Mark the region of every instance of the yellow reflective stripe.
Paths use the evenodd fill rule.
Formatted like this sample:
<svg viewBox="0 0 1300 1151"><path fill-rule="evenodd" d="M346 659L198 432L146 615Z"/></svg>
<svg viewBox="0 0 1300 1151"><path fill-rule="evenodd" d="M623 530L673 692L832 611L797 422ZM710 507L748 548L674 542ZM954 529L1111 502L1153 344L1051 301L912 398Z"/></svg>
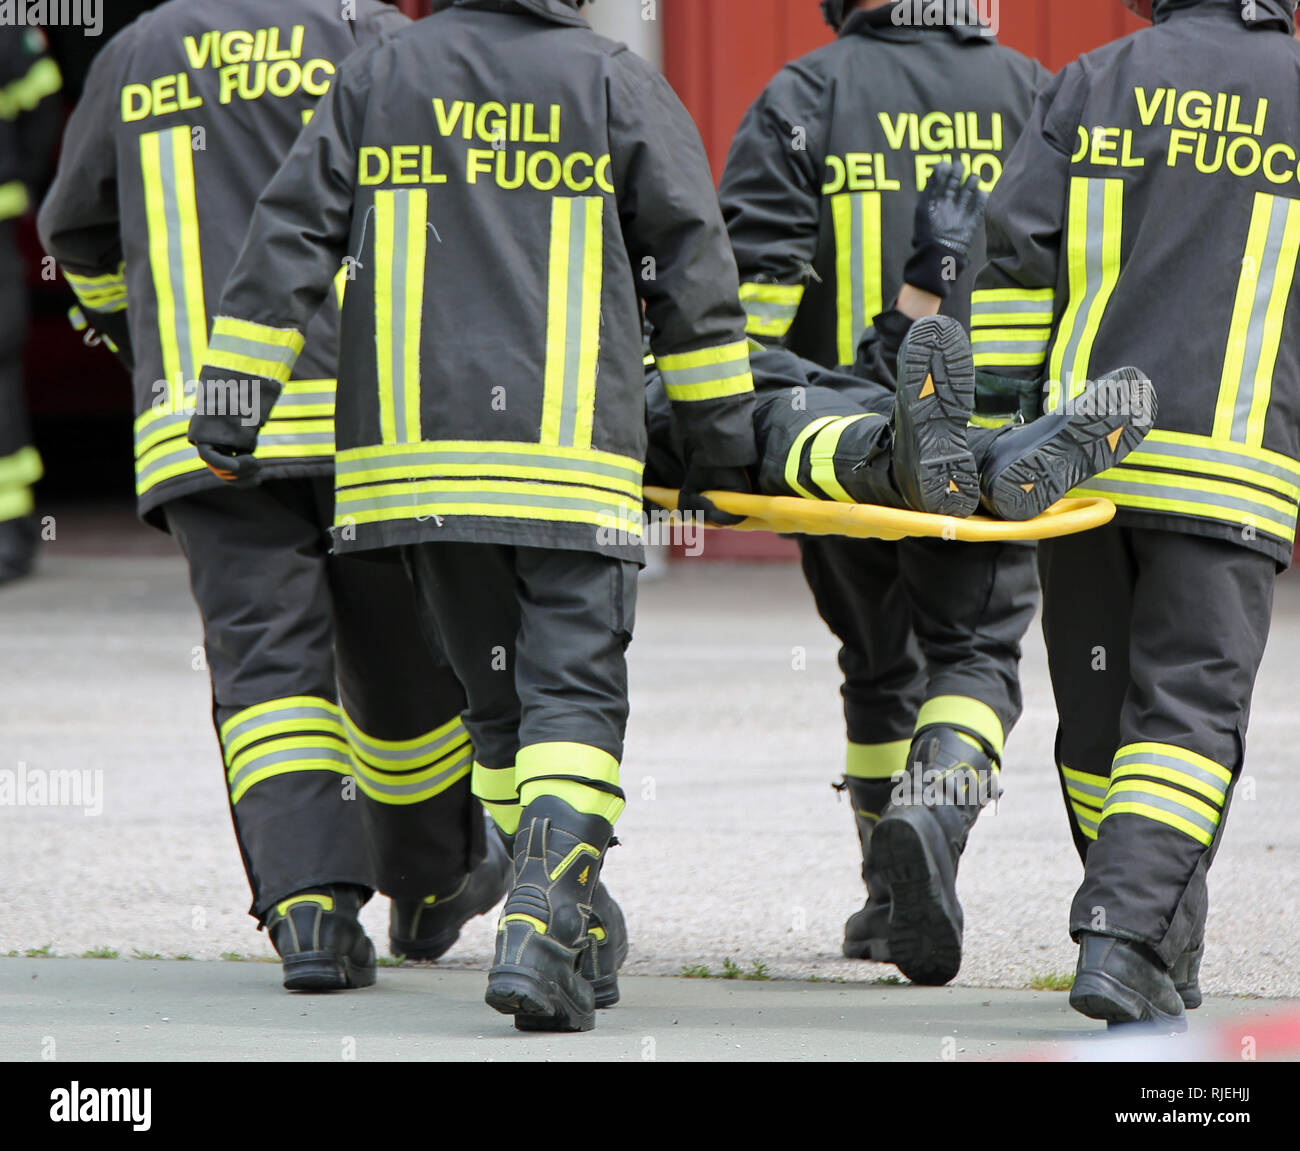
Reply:
<svg viewBox="0 0 1300 1151"><path fill-rule="evenodd" d="M561 877L572 865L577 859L584 857L600 859L600 851L590 844L579 843L569 851L565 857L549 874L549 878L554 881Z"/></svg>
<svg viewBox="0 0 1300 1151"><path fill-rule="evenodd" d="M969 731L981 737L992 747L997 758L1001 758L1003 752L1004 736L1002 724L993 709L981 701L972 698L953 695L942 695L926 700L919 709L915 730L919 732L926 726L946 726Z"/></svg>
<svg viewBox="0 0 1300 1151"><path fill-rule="evenodd" d="M472 786L473 794L482 801L502 804L518 802L518 790L515 783L515 768L513 764L503 768L490 768L477 761L473 763Z"/></svg>
<svg viewBox="0 0 1300 1151"><path fill-rule="evenodd" d="M300 354L306 344L302 332L289 328L278 328L235 317L219 316L214 320L213 333L214 339L219 336L235 341L244 341L269 345L296 356ZM332 381L315 381L319 383L329 383Z"/></svg>
<svg viewBox="0 0 1300 1151"><path fill-rule="evenodd" d="M516 756L515 775L516 785L521 788L533 777L546 774L558 774L578 776L616 785L619 780L619 761L612 755L596 747L578 743L557 741L534 744L521 748Z"/></svg>
<svg viewBox="0 0 1300 1151"><path fill-rule="evenodd" d="M524 922L530 924L538 934L546 935L548 926L541 920L533 916L522 913L510 913L502 917L498 925L498 931L506 930L506 924L513 922Z"/></svg>
<svg viewBox="0 0 1300 1151"><path fill-rule="evenodd" d="M103 313L116 313L127 308L127 285L123 263L117 273L91 277L78 275L63 267L64 277L82 305L91 310Z"/></svg>
<svg viewBox="0 0 1300 1151"><path fill-rule="evenodd" d="M1031 289L1012 288L1008 289L977 289L972 296L971 328L973 337L975 329L1007 327L1051 327L1054 317L1055 293L1053 288Z"/></svg>
<svg viewBox="0 0 1300 1151"><path fill-rule="evenodd" d="M31 514L34 509L34 495L30 487L0 491L0 522L5 522Z"/></svg>
<svg viewBox="0 0 1300 1151"><path fill-rule="evenodd" d="M13 120L23 113L32 111L48 96L58 93L62 88L62 76L57 64L51 57L45 56L36 60L25 75L0 89L0 120Z"/></svg>
<svg viewBox="0 0 1300 1151"><path fill-rule="evenodd" d="M1139 448L1126 459L1126 465L1166 470L1173 469L1239 481L1261 487L1292 502L1300 501L1300 467L1287 457L1265 449L1190 434L1153 430Z"/></svg>
<svg viewBox="0 0 1300 1151"><path fill-rule="evenodd" d="M320 892L293 896L276 904L276 912L283 917L291 907L301 904L310 904L317 905L326 911L332 911L334 907L334 900L332 896Z"/></svg>
<svg viewBox="0 0 1300 1151"><path fill-rule="evenodd" d="M752 375L748 372L712 382L686 385L672 384L665 381L665 391L672 402L696 402L746 394L753 391Z"/></svg>
<svg viewBox="0 0 1300 1151"><path fill-rule="evenodd" d="M750 393L753 389L749 358L749 344L747 340L691 352L657 357L667 395L673 402L696 402Z"/></svg>
<svg viewBox="0 0 1300 1151"><path fill-rule="evenodd" d="M30 205L30 199L28 189L22 181L12 181L0 185L0 220L15 218L26 213Z"/></svg>
<svg viewBox="0 0 1300 1151"><path fill-rule="evenodd" d="M882 227L882 194L878 192L837 194L830 198L836 249L837 311L837 346L839 364L854 363L858 343L864 331L884 308L881 263Z"/></svg>
<svg viewBox="0 0 1300 1151"><path fill-rule="evenodd" d="M354 756L355 779L360 790L374 801L392 806L405 806L423 802L440 794L470 775L473 759L473 749L466 743L459 754L445 758L419 772L394 773L378 771Z"/></svg>
<svg viewBox="0 0 1300 1151"><path fill-rule="evenodd" d="M836 417L828 417L816 418L803 428L796 437L786 457L784 477L787 486L803 498L816 499L817 497L799 483L804 444L823 428L830 424Z"/></svg>
<svg viewBox="0 0 1300 1151"><path fill-rule="evenodd" d="M1061 765L1059 769L1066 783L1068 792L1100 811L1109 785L1109 777L1087 773Z"/></svg>
<svg viewBox="0 0 1300 1151"><path fill-rule="evenodd" d="M839 482L835 469L835 455L844 432L854 423L871 417L865 413L861 415L836 418L828 425L817 432L813 438L809 453L810 465L810 480L832 500L847 503L856 503Z"/></svg>
<svg viewBox="0 0 1300 1151"><path fill-rule="evenodd" d="M557 197L553 199L548 267L548 313L541 442L548 445L589 446L591 442L599 345L599 332L604 263L604 197Z"/></svg>
<svg viewBox="0 0 1300 1151"><path fill-rule="evenodd" d="M806 288L802 283L793 285L751 282L740 285L740 298L747 315L747 333L773 338L783 338L796 318Z"/></svg>
<svg viewBox="0 0 1300 1151"><path fill-rule="evenodd" d="M229 751L229 740L238 740L240 748L248 741L240 739L245 729L259 726L251 722L257 720L273 723L288 717L310 720L314 725L319 722L325 725L324 730L337 733L342 737L341 712L337 704L331 700L315 696L290 696L268 701L242 709L220 724L219 735L222 743Z"/></svg>
<svg viewBox="0 0 1300 1151"><path fill-rule="evenodd" d="M1073 498L1100 497L1109 499L1121 507L1194 516L1263 529L1289 542L1295 541L1297 505L1244 485L1164 472L1152 473L1121 466L1110 469L1068 493Z"/></svg>
<svg viewBox="0 0 1300 1151"><path fill-rule="evenodd" d="M1122 746L1116 754L1116 762L1129 756L1167 756L1201 772L1207 773L1221 782L1225 788L1232 783L1232 772L1222 765L1200 754L1175 745L1151 742L1140 742Z"/></svg>
<svg viewBox="0 0 1300 1151"><path fill-rule="evenodd" d="M747 360L750 345L748 339L736 342L697 350L690 352L659 356L658 363L662 370L670 372L681 372L730 365ZM728 372L720 373L725 376L732 373Z"/></svg>
<svg viewBox="0 0 1300 1151"><path fill-rule="evenodd" d="M339 271L334 278L333 285L337 301L337 305L340 310L343 308L346 296L346 287L349 280L349 267L346 263Z"/></svg>
<svg viewBox="0 0 1300 1151"><path fill-rule="evenodd" d="M1123 764L1117 762L1112 771L1112 780L1128 777L1137 776L1152 778L1175 784L1197 792L1201 796L1220 808L1226 796L1226 791L1217 789L1203 780L1178 769L1139 760Z"/></svg>
<svg viewBox="0 0 1300 1151"><path fill-rule="evenodd" d="M469 737L460 716L456 716L428 732L408 739L392 740L379 738L365 733L344 709L342 716L349 740L377 766L388 764L398 765L435 755L443 756L461 746Z"/></svg>
<svg viewBox="0 0 1300 1151"><path fill-rule="evenodd" d="M182 126L143 135L139 142L144 185L151 268L158 304L158 320L163 362L163 374L175 399L187 380L194 378L206 358L208 326L203 283L196 188L190 128Z"/></svg>
<svg viewBox="0 0 1300 1151"><path fill-rule="evenodd" d="M43 466L41 458L36 448L28 445L5 457L0 457L0 490L28 486L40 480L43 474Z"/></svg>
<svg viewBox="0 0 1300 1151"><path fill-rule="evenodd" d="M904 739L876 744L859 744L851 742L847 745L846 764L846 775L852 778L874 780L890 779L906 771L908 766L907 760L912 740Z"/></svg>
<svg viewBox="0 0 1300 1151"><path fill-rule="evenodd" d="M344 451L339 454L340 472L357 482L372 482L374 471L408 466L422 470L428 462L441 463L444 458L454 460L465 453L492 457L529 457L540 466L560 467L573 464L625 480L629 477L639 479L644 469L641 460L595 449L515 441L431 440L409 445L373 445Z"/></svg>
<svg viewBox="0 0 1300 1151"><path fill-rule="evenodd" d="M375 192L375 316L377 339L377 368L381 441L386 444L414 442L420 440L420 397L421 379L420 350L427 255L428 193L426 189L386 189Z"/></svg>
<svg viewBox="0 0 1300 1151"><path fill-rule="evenodd" d="M1101 821L1121 813L1140 815L1178 829L1207 847L1211 844L1221 817L1219 808L1204 803L1177 789L1143 780L1123 779L1111 783Z"/></svg>
<svg viewBox="0 0 1300 1151"><path fill-rule="evenodd" d="M1257 446L1261 444L1286 309L1300 256L1300 200L1256 193L1233 312L1215 416L1214 436Z"/></svg>
<svg viewBox="0 0 1300 1151"><path fill-rule="evenodd" d="M1050 370L1051 378L1047 406L1049 410L1058 406L1065 386L1071 399L1086 387L1092 350L1103 317L1119 278L1122 260L1123 180L1074 177L1071 181L1067 226L1069 302L1053 347Z"/></svg>
<svg viewBox="0 0 1300 1151"><path fill-rule="evenodd" d="M308 736L271 738L248 748L232 757L228 778L232 803L237 803L255 784L276 776L304 771L327 771L346 776L353 775L352 761L342 736L312 735Z"/></svg>
<svg viewBox="0 0 1300 1151"><path fill-rule="evenodd" d="M972 294L972 308L982 310L993 304L1048 304L1049 308L1055 297L1055 290L1049 287L1032 289L1016 287L992 289L976 289Z"/></svg>

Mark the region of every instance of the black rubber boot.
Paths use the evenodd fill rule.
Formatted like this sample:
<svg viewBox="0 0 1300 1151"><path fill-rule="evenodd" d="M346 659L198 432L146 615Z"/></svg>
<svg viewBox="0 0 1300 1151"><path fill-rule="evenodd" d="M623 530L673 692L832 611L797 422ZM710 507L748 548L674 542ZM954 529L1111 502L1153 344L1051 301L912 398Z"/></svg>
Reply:
<svg viewBox="0 0 1300 1151"><path fill-rule="evenodd" d="M1203 999L1199 984L1199 972L1204 953L1204 945L1203 941L1183 951L1169 973L1186 1010L1194 1010L1202 1005Z"/></svg>
<svg viewBox="0 0 1300 1151"><path fill-rule="evenodd" d="M1069 999L1071 1007L1087 1017L1107 1021L1111 1027L1137 1027L1164 1032L1185 1032L1187 1023L1183 1002L1169 973L1148 949L1132 941L1083 931L1079 937L1080 951L1076 975Z"/></svg>
<svg viewBox="0 0 1300 1151"><path fill-rule="evenodd" d="M975 511L979 501L978 470L966 436L974 401L975 377L968 338L959 322L943 315L921 319L911 326L898 355L898 380L893 419L893 478L900 495L913 510L965 518Z"/></svg>
<svg viewBox="0 0 1300 1151"><path fill-rule="evenodd" d="M597 1009L606 1009L619 1003L618 973L626 960L629 948L625 917L619 904L615 901L603 881L598 881L592 897L592 909L588 924L590 943L583 953L581 973L592 985L595 993ZM508 856L513 858L515 837L507 834L494 824L496 836L504 846ZM618 840L611 840L612 847Z"/></svg>
<svg viewBox="0 0 1300 1151"><path fill-rule="evenodd" d="M1045 415L1031 424L972 434L980 471L982 506L992 514L1008 521L1024 521L1042 514L1074 488L1104 470L1122 462L1140 444L1154 425L1157 409L1154 386L1135 368L1123 368L1090 382L1063 412Z"/></svg>
<svg viewBox="0 0 1300 1151"><path fill-rule="evenodd" d="M270 938L282 960L284 988L296 991L333 991L371 986L376 980L376 953L357 917L370 895L363 889L350 886L336 886L312 892L300 892L278 903L264 921Z"/></svg>
<svg viewBox="0 0 1300 1151"><path fill-rule="evenodd" d="M914 983L939 986L952 980L960 969L964 920L956 889L957 864L982 806L999 795L996 762L991 749L974 747L953 728L933 727L918 732L908 756L911 766L903 787L902 801L889 804L875 829L872 844L873 865L889 887L891 902L888 943L891 961Z"/></svg>
<svg viewBox="0 0 1300 1151"><path fill-rule="evenodd" d="M499 922L495 962L489 974L486 1002L500 1013L513 1015L518 1030L585 1031L594 1028L596 1004L592 984L580 973L584 955L592 941L589 931L594 894L613 827L602 818L579 813L558 798L543 796L524 810L514 844L514 881Z"/></svg>
<svg viewBox="0 0 1300 1151"><path fill-rule="evenodd" d="M30 575L34 569L39 539L39 528L35 516L23 516L0 522L0 584L17 581Z"/></svg>
<svg viewBox="0 0 1300 1151"><path fill-rule="evenodd" d="M512 862L498 835L489 834L487 838L487 856L451 893L440 896L433 895L421 900L393 900L390 911L389 945L392 954L414 960L431 961L440 958L455 944L464 925L471 919L489 911L508 893Z"/></svg>
<svg viewBox="0 0 1300 1151"><path fill-rule="evenodd" d="M890 780L860 779L846 775L841 786L847 790L853 807L863 860L861 875L868 893L866 905L847 919L842 952L846 958L890 962L888 943L890 899L888 886L874 865L872 858L872 840L880 812L888 803L888 796L894 785Z"/></svg>

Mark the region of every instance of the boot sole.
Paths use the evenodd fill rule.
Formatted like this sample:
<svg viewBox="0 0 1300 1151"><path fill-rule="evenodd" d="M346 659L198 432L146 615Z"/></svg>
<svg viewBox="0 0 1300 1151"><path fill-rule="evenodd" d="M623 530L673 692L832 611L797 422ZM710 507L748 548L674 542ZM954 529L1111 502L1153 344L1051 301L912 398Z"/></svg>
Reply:
<svg viewBox="0 0 1300 1151"><path fill-rule="evenodd" d="M485 1002L500 1013L514 1016L516 1029L525 1031L586 1032L595 1027L595 1009L588 1011L572 999L561 986L552 981L541 979L531 969L510 965L501 965L490 970Z"/></svg>
<svg viewBox="0 0 1300 1151"><path fill-rule="evenodd" d="M916 475L926 513L965 518L973 514L979 503L978 465L968 445L967 428L975 398L975 377L963 331L957 324L934 325L935 337L924 342L909 341L903 353L900 390L912 424L917 445ZM944 370L934 374L934 354L938 351ZM920 397L928 380L934 381L930 396Z"/></svg>
<svg viewBox="0 0 1300 1151"><path fill-rule="evenodd" d="M846 938L842 946L842 953L846 959L865 960L883 963L892 963L888 939L876 938L850 941Z"/></svg>
<svg viewBox="0 0 1300 1151"><path fill-rule="evenodd" d="M873 862L892 893L888 947L892 961L912 983L934 986L944 985L956 976L961 966L962 926L957 909L951 906L944 891L937 864L919 830L901 819L880 821L873 837Z"/></svg>
<svg viewBox="0 0 1300 1151"><path fill-rule="evenodd" d="M451 949L460 937L462 927L472 919L488 913L498 904L507 892L504 887L488 901L483 901L467 914L456 926L448 928L430 937L414 940L407 940L389 936L389 952L396 957L420 961L435 961Z"/></svg>
<svg viewBox="0 0 1300 1151"><path fill-rule="evenodd" d="M326 951L291 956L282 960L284 989L295 991L330 991L354 989L372 986L376 981L376 967L372 965L359 965L347 958L341 958Z"/></svg>
<svg viewBox="0 0 1300 1151"><path fill-rule="evenodd" d="M1111 1028L1139 1029L1166 1032L1184 1032L1188 1028L1185 1015L1171 1015L1158 1009L1145 997L1104 972L1091 971L1078 975L1068 998L1072 1008L1087 1017L1106 1021Z"/></svg>
<svg viewBox="0 0 1300 1151"><path fill-rule="evenodd" d="M1128 414L1112 413L1074 417L1060 433L1005 469L991 485L990 498L998 515L1005 520L1022 522L1039 516L1073 489L1099 473L1122 462L1143 440L1152 425L1136 425L1131 410ZM1103 377L1099 383L1121 377L1130 379L1129 409L1137 406L1133 399L1141 394L1148 410L1154 412L1153 392L1142 376L1132 369L1123 369ZM1118 429L1123 429L1119 440L1113 450L1108 440Z"/></svg>

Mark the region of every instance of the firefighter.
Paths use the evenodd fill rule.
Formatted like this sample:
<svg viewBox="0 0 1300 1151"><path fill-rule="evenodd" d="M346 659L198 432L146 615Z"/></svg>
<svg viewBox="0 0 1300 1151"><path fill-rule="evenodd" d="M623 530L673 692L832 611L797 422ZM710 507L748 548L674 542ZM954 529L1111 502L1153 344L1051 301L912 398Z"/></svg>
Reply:
<svg viewBox="0 0 1300 1151"><path fill-rule="evenodd" d="M1055 412L1068 405L1094 374L1133 360L1163 389L1159 422L1139 451L1078 490L1111 498L1120 508L1114 524L1084 537L1041 547L1045 637L1058 712L1057 768L1085 874L1070 910L1070 934L1081 946L1070 1004L1092 1018L1179 1030L1200 1000L1198 977L1207 911L1206 874L1221 839L1229 800L1243 765L1249 706L1269 627L1275 575L1291 561L1300 484L1300 300L1293 288L1300 248L1300 116L1293 93L1300 66L1292 0L1149 0L1128 5L1156 25L1076 60L1043 94L989 207L989 257L974 296L976 350L983 388Z"/></svg>
<svg viewBox="0 0 1300 1151"><path fill-rule="evenodd" d="M852 367L828 370L783 348L751 348L755 393L756 487L760 494L904 508L933 515L969 516L977 507L1002 520L1024 521L1041 514L1071 488L1123 460L1140 444L1155 416L1156 397L1148 379L1125 367L1089 385L1085 400L1046 420L985 429L968 427L975 396L975 374L969 341L959 321L940 314L943 297L906 282L896 304L864 332ZM964 180L955 165L943 164L934 172L919 202L916 243L921 245L938 221L955 251L964 254L982 230L984 199L973 176ZM674 488L685 478L685 454L655 356L645 355L649 443L647 483ZM962 469L976 478L972 494L951 492L948 481L954 454L968 457ZM856 610L865 617L878 609L857 590ZM963 610L951 587L948 602L952 610Z"/></svg>
<svg viewBox="0 0 1300 1151"><path fill-rule="evenodd" d="M641 494L645 444L640 300L651 320L669 397L690 445L686 506L712 510L699 491L744 488L754 456L752 381L735 269L699 134L661 75L627 50L590 32L575 0L458 0L385 45L349 61L262 200L222 301L201 381L246 378L277 394L302 344L302 333L343 261L356 272L344 302L336 467L336 547L347 554L400 546L424 616L466 688L476 790L511 841L515 877L499 926L486 1000L525 1030L588 1030L599 994L578 967L589 948L592 897L624 798L618 776L628 710L625 653L633 628L638 566L643 560ZM230 417L196 414L189 433L206 460L237 483L257 468L258 427Z"/></svg>
<svg viewBox="0 0 1300 1151"><path fill-rule="evenodd" d="M258 0L171 0L124 29L97 57L67 132L61 166L38 220L46 250L59 261L90 322L134 361L136 490L143 519L173 534L188 560L192 590L201 614L234 827L253 895L251 911L282 957L285 988L317 990L366 986L375 981L376 955L356 916L375 888L391 896L390 948L413 958L435 958L451 946L466 919L488 911L504 893L509 863L501 850L488 851L483 812L469 790L473 748L459 716L465 698L454 675L419 637L415 606L401 568L328 554L338 322L337 300L304 317L305 346L275 405L262 413L261 484L232 491L210 472L186 438L191 413L207 401L195 383L206 354L211 315L258 197L348 55L401 29L406 18L374 0L359 3L355 21L341 20L334 0L281 0L272 19ZM216 397L238 413L241 395Z"/></svg>
<svg viewBox="0 0 1300 1151"><path fill-rule="evenodd" d="M828 368L852 363L863 332L879 312L887 324L900 322L888 306L906 281L943 299L943 313L966 323L972 278L965 255L948 249L941 233L910 240L918 199L940 164L957 163L987 191L994 185L1047 74L1037 64L997 44L971 4L928 6L885 0L822 0L826 19L839 34L835 42L785 66L747 112L732 146L721 186L723 208L739 267L750 335ZM940 985L955 976L961 961L962 915L953 883L905 886L903 902L891 898L888 870L905 879L934 854L958 856L980 807L934 814L921 805L904 810L881 837L876 830L902 771L918 776L965 762L981 781L979 791L986 801L996 793L1004 740L1023 707L1018 676L1020 642L1036 609L1037 589L1031 545L992 542L954 549L942 539L889 542L807 537L800 541L803 569L821 615L839 639L848 743L844 776L862 848L868 903L846 921L844 956L896 963L912 981ZM956 452L949 481L955 502L968 502L976 495L966 456ZM995 411L977 416L977 423L996 426L1010 417ZM974 238L969 260L983 262L983 234Z"/></svg>
<svg viewBox="0 0 1300 1151"><path fill-rule="evenodd" d="M15 222L27 212L52 157L60 122L59 102L55 98L62 86L59 68L48 54L44 35L38 27L0 26L0 585L27 575L33 567L39 534L33 511L32 485L41 477L42 465L38 450L31 444L24 403L22 358L27 322L26 268L16 242Z"/></svg>

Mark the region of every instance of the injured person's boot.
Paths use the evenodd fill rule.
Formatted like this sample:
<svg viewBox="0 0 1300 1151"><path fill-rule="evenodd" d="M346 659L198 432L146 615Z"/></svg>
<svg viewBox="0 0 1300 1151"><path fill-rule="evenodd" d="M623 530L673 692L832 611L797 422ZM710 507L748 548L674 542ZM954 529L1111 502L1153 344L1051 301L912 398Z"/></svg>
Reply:
<svg viewBox="0 0 1300 1151"><path fill-rule="evenodd" d="M898 354L898 380L893 419L893 479L900 495L914 511L965 518L974 513L979 501L977 464L968 444L967 430L974 403L975 377L968 338L960 323L946 316L933 316L919 320L911 326Z"/></svg>
<svg viewBox="0 0 1300 1151"><path fill-rule="evenodd" d="M979 465L983 507L1004 520L1023 521L1039 516L1073 489L1099 473L1122 462L1141 443L1154 425L1158 406L1153 384L1135 368L1121 368L1094 381L1089 381L1082 392L1065 403L1061 412L1046 414L1032 423L1003 429L973 431L971 436Z"/></svg>
<svg viewBox="0 0 1300 1151"><path fill-rule="evenodd" d="M911 764L899 797L887 807L873 833L872 863L889 888L891 904L888 941L890 959L914 984L943 985L955 977L961 966L964 918L956 889L958 862L981 808L999 795L997 758L974 737L949 727L935 726L918 732L910 753Z"/></svg>

